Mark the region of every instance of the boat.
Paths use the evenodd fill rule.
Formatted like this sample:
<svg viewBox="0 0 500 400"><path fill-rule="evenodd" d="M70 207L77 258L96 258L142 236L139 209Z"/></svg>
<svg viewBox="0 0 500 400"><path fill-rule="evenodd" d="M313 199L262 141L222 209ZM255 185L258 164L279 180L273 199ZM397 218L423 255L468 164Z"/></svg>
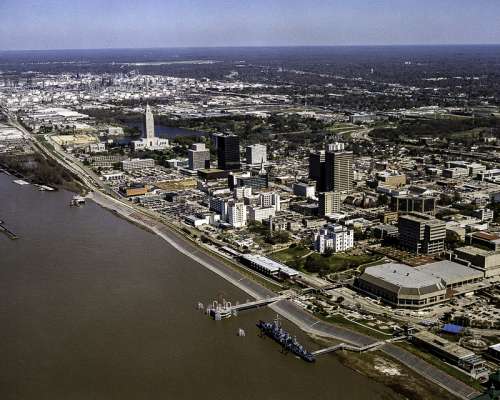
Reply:
<svg viewBox="0 0 500 400"><path fill-rule="evenodd" d="M85 204L85 198L81 196L75 195L70 202L70 206L79 206Z"/></svg>
<svg viewBox="0 0 500 400"><path fill-rule="evenodd" d="M291 335L281 327L278 316L271 322L266 322L261 320L255 325L260 329L261 333L271 338L277 342L282 346L284 350L289 351L299 357L303 360L311 363L315 362L315 357L300 344L295 337Z"/></svg>

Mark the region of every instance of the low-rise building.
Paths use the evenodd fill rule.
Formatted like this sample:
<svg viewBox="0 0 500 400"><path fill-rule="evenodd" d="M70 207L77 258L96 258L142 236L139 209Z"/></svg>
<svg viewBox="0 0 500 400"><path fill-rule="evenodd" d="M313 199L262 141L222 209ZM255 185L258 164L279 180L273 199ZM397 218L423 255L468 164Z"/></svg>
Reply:
<svg viewBox="0 0 500 400"><path fill-rule="evenodd" d="M261 222L264 220L268 220L270 216L271 217L274 217L276 212L274 208L275 207L260 207L250 206L249 208L248 206L249 214L249 219L250 221Z"/></svg>
<svg viewBox="0 0 500 400"><path fill-rule="evenodd" d="M395 187L395 188L406 185L406 175L402 174L392 171L381 171L383 172L378 172L376 175L377 180L383 184L390 187Z"/></svg>
<svg viewBox="0 0 500 400"><path fill-rule="evenodd" d="M432 333L427 331L420 331L412 335L412 341L416 344L421 346L433 353L464 370L475 379L483 378L488 376L488 370L485 365L485 361L479 356L470 350L469 350Z"/></svg>
<svg viewBox="0 0 500 400"><path fill-rule="evenodd" d="M133 170L147 168L151 168L155 166L155 160L153 159L145 159L133 158L135 159L125 160L121 162L122 166L122 170L127 172Z"/></svg>
<svg viewBox="0 0 500 400"><path fill-rule="evenodd" d="M442 278L434 276L404 264L390 263L366 268L362 275L355 282L355 287L359 290L372 296L380 298L385 302L394 306L404 308L419 308L442 302L446 300L446 285Z"/></svg>
<svg viewBox="0 0 500 400"><path fill-rule="evenodd" d="M469 262L471 267L478 269L483 272L485 278L487 278L500 275L500 251L486 250L481 248L470 246L466 246L455 249L454 251L457 262Z"/></svg>
<svg viewBox="0 0 500 400"><path fill-rule="evenodd" d="M283 264L261 255L253 254L246 254L241 257L242 262L250 267L255 270L265 275L276 277L281 277L290 278L298 276L299 272Z"/></svg>
<svg viewBox="0 0 500 400"><path fill-rule="evenodd" d="M493 220L494 214L493 210L486 208L481 208L473 211L473 216L480 219L482 221L489 221Z"/></svg>

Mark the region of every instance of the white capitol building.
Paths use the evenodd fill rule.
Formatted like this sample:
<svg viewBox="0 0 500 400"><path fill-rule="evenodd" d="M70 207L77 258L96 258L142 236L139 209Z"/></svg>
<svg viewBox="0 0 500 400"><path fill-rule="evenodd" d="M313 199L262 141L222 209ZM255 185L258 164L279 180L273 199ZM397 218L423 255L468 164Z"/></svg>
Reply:
<svg viewBox="0 0 500 400"><path fill-rule="evenodd" d="M132 142L133 148L135 150L160 150L165 149L169 147L169 140L164 138L160 138L155 136L154 123L154 119L153 114L150 108L149 104L146 105L144 120L144 131L145 137L141 139Z"/></svg>

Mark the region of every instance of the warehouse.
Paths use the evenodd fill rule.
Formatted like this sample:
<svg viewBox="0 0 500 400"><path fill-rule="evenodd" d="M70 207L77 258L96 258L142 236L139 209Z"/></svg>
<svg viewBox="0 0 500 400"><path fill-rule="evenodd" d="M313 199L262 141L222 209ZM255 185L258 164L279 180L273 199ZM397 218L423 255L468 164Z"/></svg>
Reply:
<svg viewBox="0 0 500 400"><path fill-rule="evenodd" d="M275 261L263 256L255 254L246 254L241 257L242 262L250 267L255 270L265 275L276 277L281 277L290 278L299 275L298 271L295 270L285 265Z"/></svg>
<svg viewBox="0 0 500 400"><path fill-rule="evenodd" d="M391 263L366 268L364 272L355 282L355 287L359 290L372 296L378 297L387 303L398 307L407 308L420 308L441 302L446 300L446 284L442 278L433 275L403 264Z"/></svg>

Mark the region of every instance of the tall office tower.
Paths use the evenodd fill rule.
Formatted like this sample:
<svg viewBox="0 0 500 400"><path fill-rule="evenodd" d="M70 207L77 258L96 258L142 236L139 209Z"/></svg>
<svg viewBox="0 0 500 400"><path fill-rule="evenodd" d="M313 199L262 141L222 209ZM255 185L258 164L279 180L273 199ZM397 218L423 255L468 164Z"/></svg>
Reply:
<svg viewBox="0 0 500 400"><path fill-rule="evenodd" d="M254 144L256 145L251 145L246 147L246 160L247 164L253 165L264 164L267 162L267 146L259 144Z"/></svg>
<svg viewBox="0 0 500 400"><path fill-rule="evenodd" d="M322 192L318 194L319 203L318 201L318 210L319 216L324 216L332 214L340 211L340 207L341 199L340 193L334 192Z"/></svg>
<svg viewBox="0 0 500 400"><path fill-rule="evenodd" d="M218 169L227 170L237 170L241 169L240 158L239 137L235 135L225 135L220 134L216 135L217 150L218 162Z"/></svg>
<svg viewBox="0 0 500 400"><path fill-rule="evenodd" d="M188 150L188 168L191 170L196 170L208 168L210 167L210 150L206 149L205 144L201 143L192 144L191 149Z"/></svg>
<svg viewBox="0 0 500 400"><path fill-rule="evenodd" d="M342 193L348 193L352 191L353 173L353 155L352 151L345 151L343 145L344 144L335 144L329 145L325 155L325 183L326 191L330 191Z"/></svg>
<svg viewBox="0 0 500 400"><path fill-rule="evenodd" d="M325 151L320 151L316 153L310 153L309 158L309 178L316 181L316 189L318 192L322 192L326 191L325 168Z"/></svg>
<svg viewBox="0 0 500 400"><path fill-rule="evenodd" d="M144 119L144 129L143 131L147 139L153 139L155 136L154 123L154 119L153 114L150 108L149 104L147 104L146 107Z"/></svg>
<svg viewBox="0 0 500 400"><path fill-rule="evenodd" d="M404 248L414 253L433 254L438 254L444 251L444 241L446 234L445 223L428 215L421 213L410 213L410 214L399 217L398 226L400 245Z"/></svg>

